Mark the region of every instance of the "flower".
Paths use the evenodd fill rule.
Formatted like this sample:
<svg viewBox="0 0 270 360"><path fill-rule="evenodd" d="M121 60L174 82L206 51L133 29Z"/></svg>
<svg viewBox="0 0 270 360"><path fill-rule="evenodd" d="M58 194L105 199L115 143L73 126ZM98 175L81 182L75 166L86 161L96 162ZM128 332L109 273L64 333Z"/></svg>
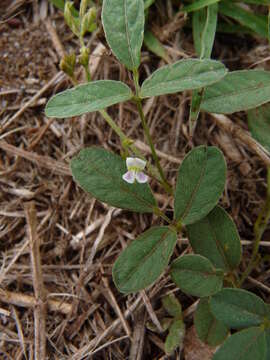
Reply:
<svg viewBox="0 0 270 360"><path fill-rule="evenodd" d="M128 170L122 177L125 181L131 184L135 182L135 180L139 183L145 183L149 180L147 175L143 173L143 171L146 165L146 161L143 160L139 158L133 158L129 157L127 158L126 159L126 165Z"/></svg>

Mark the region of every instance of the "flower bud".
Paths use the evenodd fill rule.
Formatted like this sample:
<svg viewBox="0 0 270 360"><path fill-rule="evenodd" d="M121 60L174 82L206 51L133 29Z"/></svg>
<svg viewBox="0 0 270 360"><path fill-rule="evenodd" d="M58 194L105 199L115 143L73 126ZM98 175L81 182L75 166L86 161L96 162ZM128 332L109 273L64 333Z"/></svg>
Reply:
<svg viewBox="0 0 270 360"><path fill-rule="evenodd" d="M81 0L80 6L80 10L79 13L80 19L82 19L86 12L88 4L88 0Z"/></svg>
<svg viewBox="0 0 270 360"><path fill-rule="evenodd" d="M70 53L72 54L65 54L61 60L60 65L60 69L64 72L69 76L72 78L74 73L76 61L76 57L75 53Z"/></svg>
<svg viewBox="0 0 270 360"><path fill-rule="evenodd" d="M96 28L96 21L95 23L96 17L96 9L95 7L91 7L87 12L83 17L83 18L81 21L81 36L84 36L86 32L91 32L95 30Z"/></svg>
<svg viewBox="0 0 270 360"><path fill-rule="evenodd" d="M79 62L82 66L86 68L88 67L89 59L89 49L88 49L84 46L83 46L80 51Z"/></svg>
<svg viewBox="0 0 270 360"><path fill-rule="evenodd" d="M71 1L67 1L65 4L64 13L64 17L67 24L73 33L77 36L79 36L79 19L74 19L76 18L72 15L72 11L71 11L73 4Z"/></svg>

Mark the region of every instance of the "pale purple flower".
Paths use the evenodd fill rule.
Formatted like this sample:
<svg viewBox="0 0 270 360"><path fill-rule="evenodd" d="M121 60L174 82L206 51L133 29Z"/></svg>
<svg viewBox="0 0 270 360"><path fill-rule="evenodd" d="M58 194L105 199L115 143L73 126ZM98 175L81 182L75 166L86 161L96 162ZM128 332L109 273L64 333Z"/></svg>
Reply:
<svg viewBox="0 0 270 360"><path fill-rule="evenodd" d="M143 160L139 158L134 158L128 157L126 160L126 165L128 170L122 177L125 181L131 184L135 182L135 180L139 183L145 183L148 181L148 177L143 171L146 165L146 161Z"/></svg>

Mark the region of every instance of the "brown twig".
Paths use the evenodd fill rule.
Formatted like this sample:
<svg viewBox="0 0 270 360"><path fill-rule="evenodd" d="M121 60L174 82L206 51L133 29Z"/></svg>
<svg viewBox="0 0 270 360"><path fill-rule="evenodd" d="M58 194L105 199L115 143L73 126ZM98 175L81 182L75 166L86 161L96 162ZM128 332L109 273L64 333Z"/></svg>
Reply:
<svg viewBox="0 0 270 360"><path fill-rule="evenodd" d="M35 360L45 360L46 356L46 295L43 283L43 279L41 263L39 244L39 237L37 233L37 221L36 210L34 202L29 202L24 204L28 228L28 234L30 242L30 253L32 268L33 283L36 301L37 301L37 305L34 309L35 337Z"/></svg>
<svg viewBox="0 0 270 360"><path fill-rule="evenodd" d="M64 79L65 75L63 72L58 72L54 77L37 92L32 98L21 107L19 111L18 111L8 120L1 126L0 127L0 132L6 129L13 122L20 116L24 113L24 111L38 100L44 92L45 92L53 85L57 82L58 82Z"/></svg>
<svg viewBox="0 0 270 360"><path fill-rule="evenodd" d="M25 343L25 339L23 334L22 327L19 317L15 308L16 307L12 307L12 313L14 320L15 320L18 333L18 335L20 342L23 353L25 357L26 359L27 357L27 355Z"/></svg>
<svg viewBox="0 0 270 360"><path fill-rule="evenodd" d="M28 241L27 239L21 247L21 248L16 251L15 255L9 263L9 264L5 269L4 268L0 274L0 285L5 278L5 277L8 272L16 262L21 255L27 247L29 244L29 239Z"/></svg>
<svg viewBox="0 0 270 360"><path fill-rule="evenodd" d="M5 290L0 288L0 301L4 302L5 303L27 308L33 308L37 306L37 302L34 296L21 293L18 293ZM63 314L68 315L72 310L72 305L66 302L56 300L48 299L47 304L48 302L48 309L51 311L58 311L62 313Z"/></svg>
<svg viewBox="0 0 270 360"><path fill-rule="evenodd" d="M109 295L110 302L115 311L119 318L128 337L132 336L131 335L131 331L129 326L126 320L123 315L121 310L112 292L109 286L108 280L106 278L102 278L103 282L105 286L107 295Z"/></svg>
<svg viewBox="0 0 270 360"><path fill-rule="evenodd" d="M166 160L172 163L181 164L183 159L174 157L175 156L170 155L159 150L156 150L157 155L161 158ZM136 140L134 144L138 149L149 154L151 154L151 150L150 147L143 142L139 140Z"/></svg>
<svg viewBox="0 0 270 360"><path fill-rule="evenodd" d="M141 291L142 297L148 313L152 321L160 333L164 332L163 331L162 327L155 313L148 297L146 294L145 290Z"/></svg>
<svg viewBox="0 0 270 360"><path fill-rule="evenodd" d="M112 333L113 330L121 324L121 322L119 318L118 318L107 328L102 332L99 334L92 340L87 344L80 349L72 356L70 360L79 360L84 359L86 355L90 355L91 353L91 349L93 349L98 346L99 343ZM140 295L125 312L124 315L125 318L128 318L137 307L141 301L142 299Z"/></svg>
<svg viewBox="0 0 270 360"><path fill-rule="evenodd" d="M64 57L65 53L64 47L60 40L56 31L50 19L49 18L45 21L45 25L48 32L52 41L54 47L60 59Z"/></svg>
<svg viewBox="0 0 270 360"><path fill-rule="evenodd" d="M19 156L30 161L34 163L50 170L57 174L71 176L71 172L68 166L68 165L65 164L59 161L57 161L49 157L39 155L33 152L27 151L7 143L3 140L1 140L0 143L0 148L16 156Z"/></svg>
<svg viewBox="0 0 270 360"><path fill-rule="evenodd" d="M219 126L231 134L232 136L237 138L244 144L253 152L256 153L265 164L265 165L270 166L270 155L266 149L254 139L253 139L249 133L233 123L227 116L220 114L211 114L212 117L218 126Z"/></svg>
<svg viewBox="0 0 270 360"><path fill-rule="evenodd" d="M144 309L143 309L136 311L134 315L134 329L132 342L129 356L129 360L141 360L143 355L144 342L145 336L145 322L146 318Z"/></svg>

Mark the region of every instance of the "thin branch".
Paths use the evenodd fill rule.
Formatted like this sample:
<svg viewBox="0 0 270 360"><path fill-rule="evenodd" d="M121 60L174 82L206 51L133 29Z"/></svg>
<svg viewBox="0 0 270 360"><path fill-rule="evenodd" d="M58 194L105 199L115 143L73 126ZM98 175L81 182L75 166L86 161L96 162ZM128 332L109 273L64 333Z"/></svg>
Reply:
<svg viewBox="0 0 270 360"><path fill-rule="evenodd" d="M4 290L0 288L0 301L5 303L27 308L33 308L37 306L37 301L34 296L28 295L26 295L22 293L18 293L5 290ZM47 304L48 302L48 309L51 311L58 311L66 315L70 314L72 310L72 304L65 302L57 300L48 299Z"/></svg>
<svg viewBox="0 0 270 360"><path fill-rule="evenodd" d="M163 331L162 327L154 311L150 301L144 290L141 291L141 292L144 303L146 307L148 313L152 321L157 328L160 333L164 332Z"/></svg>
<svg viewBox="0 0 270 360"><path fill-rule="evenodd" d="M37 219L36 210L34 202L24 203L28 228L28 234L30 242L31 258L32 269L33 283L36 301L37 301L37 305L34 309L35 337L35 360L46 360L46 295L43 283L42 269L41 264L39 244L39 237L37 233Z"/></svg>

